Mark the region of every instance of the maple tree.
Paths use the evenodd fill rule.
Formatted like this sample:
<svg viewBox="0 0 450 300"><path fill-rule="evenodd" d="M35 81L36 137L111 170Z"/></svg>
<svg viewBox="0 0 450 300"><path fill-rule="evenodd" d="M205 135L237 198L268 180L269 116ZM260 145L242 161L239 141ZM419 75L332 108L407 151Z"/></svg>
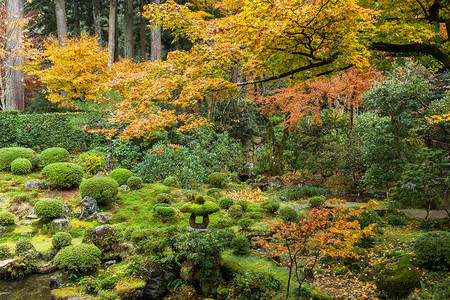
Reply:
<svg viewBox="0 0 450 300"><path fill-rule="evenodd" d="M374 225L372 224L362 230L357 220L364 208L360 209L346 208L343 206L339 205L329 209L323 207L312 209L297 222L277 221L268 221L271 226L270 229L272 235L270 239L262 239L256 242L258 244L271 255L281 255L287 258L287 264L289 271L289 276L286 297L288 300L290 287L291 277L295 278L299 286L298 288L297 299L299 299L302 286L304 282L310 278L320 254L322 254L333 257L348 257L359 258L359 256L354 250L354 245L358 243L362 238L373 235ZM308 264L304 263L302 268L299 261L313 252L313 260Z"/></svg>

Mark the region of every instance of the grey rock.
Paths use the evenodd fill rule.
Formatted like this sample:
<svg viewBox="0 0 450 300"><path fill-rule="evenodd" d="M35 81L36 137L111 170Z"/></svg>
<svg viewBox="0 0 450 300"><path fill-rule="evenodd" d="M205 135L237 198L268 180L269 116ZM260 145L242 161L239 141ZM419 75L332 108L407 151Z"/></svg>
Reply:
<svg viewBox="0 0 450 300"><path fill-rule="evenodd" d="M79 218L81 214L81 211L74 211L73 213L75 217Z"/></svg>
<svg viewBox="0 0 450 300"><path fill-rule="evenodd" d="M304 185L305 186L309 187L313 187L313 184L309 182L305 182Z"/></svg>
<svg viewBox="0 0 450 300"><path fill-rule="evenodd" d="M156 278L150 278L147 282L144 289L144 299L152 299L159 300L163 299L166 294L166 283L163 278L159 277L154 277Z"/></svg>
<svg viewBox="0 0 450 300"><path fill-rule="evenodd" d="M26 221L21 223L24 225L32 225L32 222L30 221Z"/></svg>
<svg viewBox="0 0 450 300"><path fill-rule="evenodd" d="M38 189L45 189L47 188L45 184L46 181L34 181L32 182L25 182L25 187L27 190Z"/></svg>
<svg viewBox="0 0 450 300"><path fill-rule="evenodd" d="M126 191L130 191L131 190L129 186L127 185L121 185L120 188Z"/></svg>
<svg viewBox="0 0 450 300"><path fill-rule="evenodd" d="M115 260L110 260L106 262L105 261L105 265L104 263L105 269L106 269L113 265L117 263L117 261Z"/></svg>
<svg viewBox="0 0 450 300"><path fill-rule="evenodd" d="M287 198L283 196L279 196L278 199L280 201L286 201L287 199Z"/></svg>
<svg viewBox="0 0 450 300"><path fill-rule="evenodd" d="M60 216L60 218L68 218L70 208L69 210L69 206L65 205L64 204L63 211Z"/></svg>
<svg viewBox="0 0 450 300"><path fill-rule="evenodd" d="M101 214L97 214L97 216L96 217L98 222L102 224L109 223L111 219L111 218L110 214L102 213Z"/></svg>
<svg viewBox="0 0 450 300"><path fill-rule="evenodd" d="M0 262L0 279L8 279L10 274L10 273L8 270L12 264L13 264L16 259L9 259L1 261Z"/></svg>
<svg viewBox="0 0 450 300"><path fill-rule="evenodd" d="M31 214L26 217L28 219L38 219L37 215L35 214Z"/></svg>
<svg viewBox="0 0 450 300"><path fill-rule="evenodd" d="M71 227L70 220L66 218L62 218L60 219L56 219L52 221L51 226L55 231L66 231L70 229L71 229Z"/></svg>
<svg viewBox="0 0 450 300"><path fill-rule="evenodd" d="M79 217L81 219L89 219L93 217L100 211L96 200L90 197L86 196L87 197L84 197L81 204L82 206L81 213Z"/></svg>
<svg viewBox="0 0 450 300"><path fill-rule="evenodd" d="M61 281L59 276L55 275L54 274L51 278L50 276L50 281L49 285L51 290L56 289L58 289L61 285Z"/></svg>
<svg viewBox="0 0 450 300"><path fill-rule="evenodd" d="M101 173L97 173L96 176L97 177L102 177L105 175Z"/></svg>
<svg viewBox="0 0 450 300"><path fill-rule="evenodd" d="M282 179L278 176L273 176L275 177L271 177L268 184L268 190L271 191L275 191L281 189L283 185L283 183Z"/></svg>

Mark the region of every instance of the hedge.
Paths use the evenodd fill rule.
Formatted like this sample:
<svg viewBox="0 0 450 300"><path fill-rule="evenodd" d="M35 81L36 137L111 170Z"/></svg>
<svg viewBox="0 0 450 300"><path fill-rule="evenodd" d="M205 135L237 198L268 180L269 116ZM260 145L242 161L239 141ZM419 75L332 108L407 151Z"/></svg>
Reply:
<svg viewBox="0 0 450 300"><path fill-rule="evenodd" d="M80 129L88 125L95 128L100 119L98 115L91 113L78 112L68 113L23 114L17 111L0 111L0 128L2 128L2 133L0 136L0 148L6 147L19 146L33 149L39 151L52 147L59 147L67 149L70 152L82 152L98 145L107 144L105 139L83 131Z"/></svg>

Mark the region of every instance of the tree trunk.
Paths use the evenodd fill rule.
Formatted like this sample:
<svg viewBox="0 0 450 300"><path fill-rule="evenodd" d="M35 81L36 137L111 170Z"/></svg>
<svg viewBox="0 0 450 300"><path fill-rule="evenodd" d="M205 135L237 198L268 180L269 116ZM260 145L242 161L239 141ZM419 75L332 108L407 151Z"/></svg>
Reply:
<svg viewBox="0 0 450 300"><path fill-rule="evenodd" d="M55 6L55 10L57 25L58 40L60 45L63 45L65 39L67 35L66 11L65 6L65 1L63 0L55 0L54 4Z"/></svg>
<svg viewBox="0 0 450 300"><path fill-rule="evenodd" d="M110 5L109 22L109 26L108 33L109 31L108 40L108 56L109 54L108 66L112 65L114 61L115 46L116 34L116 27L117 27L116 23L117 1L118 0L110 0Z"/></svg>
<svg viewBox="0 0 450 300"><path fill-rule="evenodd" d="M24 110L25 104L24 73L13 69L19 66L24 62L19 52L22 40L23 28L19 25L20 21L24 16L24 4L23 0L7 0L7 14L12 31L10 37L7 41L7 49L10 54L6 62L6 71L5 78L6 76L5 105L5 110Z"/></svg>
<svg viewBox="0 0 450 300"><path fill-rule="evenodd" d="M140 20L140 57L141 61L144 61L146 58L146 20L142 15L144 11L144 4L145 6L144 0L140 0L140 11L141 15Z"/></svg>
<svg viewBox="0 0 450 300"><path fill-rule="evenodd" d="M81 35L80 22L79 4L80 4L78 0L74 0L73 3L73 12L74 30L74 35L78 37Z"/></svg>
<svg viewBox="0 0 450 300"><path fill-rule="evenodd" d="M125 3L124 23L125 27L124 42L124 57L128 59L133 59L134 55L133 31L133 0L126 0Z"/></svg>
<svg viewBox="0 0 450 300"><path fill-rule="evenodd" d="M97 36L99 44L101 45L102 44L101 23L101 15L100 0L94 0L92 1L93 7L93 11L94 31L96 36Z"/></svg>
<svg viewBox="0 0 450 300"><path fill-rule="evenodd" d="M161 27L160 25L152 24L151 35L151 61L161 60L162 54L161 32ZM152 3L154 3L158 5L160 4L160 0L152 0Z"/></svg>

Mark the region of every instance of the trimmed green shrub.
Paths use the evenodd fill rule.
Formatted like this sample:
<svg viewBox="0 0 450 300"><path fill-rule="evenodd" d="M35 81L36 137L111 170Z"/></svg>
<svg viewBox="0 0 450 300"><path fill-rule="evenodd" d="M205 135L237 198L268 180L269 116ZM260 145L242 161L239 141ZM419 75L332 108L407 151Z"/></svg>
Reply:
<svg viewBox="0 0 450 300"><path fill-rule="evenodd" d="M278 213L281 219L285 220L283 221L294 222L298 220L298 215L297 211L294 208L290 207L284 207L280 209Z"/></svg>
<svg viewBox="0 0 450 300"><path fill-rule="evenodd" d="M239 255L244 255L248 253L251 245L247 238L246 238L242 236L238 236L234 238L233 238L230 244L231 248L233 249L233 253Z"/></svg>
<svg viewBox="0 0 450 300"><path fill-rule="evenodd" d="M377 287L378 295L383 299L402 299L406 297L413 289L420 286L420 279L418 271L414 267L410 266L400 266L391 264L387 266L384 270L382 270L375 280L375 283Z"/></svg>
<svg viewBox="0 0 450 300"><path fill-rule="evenodd" d="M241 206L244 212L246 212L248 207L248 202L245 201L245 200L242 200L238 201L234 204Z"/></svg>
<svg viewBox="0 0 450 300"><path fill-rule="evenodd" d="M413 250L417 257L417 263L422 266L432 269L445 269L449 267L450 257L450 232L442 231L434 231L432 232L428 232L422 235L417 238L414 244Z"/></svg>
<svg viewBox="0 0 450 300"><path fill-rule="evenodd" d="M69 189L77 186L81 183L83 176L83 171L82 167L76 164L70 163L54 163L48 165L43 169L42 174L48 178L46 184L49 188L54 189Z"/></svg>
<svg viewBox="0 0 450 300"><path fill-rule="evenodd" d="M224 193L222 189L216 188L211 188L207 190L206 193L207 196L212 197L216 199L219 199L224 196Z"/></svg>
<svg viewBox="0 0 450 300"><path fill-rule="evenodd" d="M7 211L3 211L1 212L0 213L0 225L5 226L11 225L15 224L15 218L13 214Z"/></svg>
<svg viewBox="0 0 450 300"><path fill-rule="evenodd" d="M244 210L243 212L242 206L238 205L231 205L228 210L228 212L232 218L236 219L241 218L244 214Z"/></svg>
<svg viewBox="0 0 450 300"><path fill-rule="evenodd" d="M219 202L219 206L223 209L230 209L228 208L234 204L234 200L228 197L223 197L221 198L220 198Z"/></svg>
<svg viewBox="0 0 450 300"><path fill-rule="evenodd" d="M137 190L142 188L143 186L143 182L141 178L136 176L130 176L127 181L127 185L129 186L131 190Z"/></svg>
<svg viewBox="0 0 450 300"><path fill-rule="evenodd" d="M177 214L175 208L171 207L161 206L156 206L154 210L159 217L166 219L170 219L175 218Z"/></svg>
<svg viewBox="0 0 450 300"><path fill-rule="evenodd" d="M265 272L259 272L251 271L242 275L238 273L230 289L230 293L227 299L240 300L250 300L271 299L275 298L273 293L275 293L279 291L281 287L280 281L272 275Z"/></svg>
<svg viewBox="0 0 450 300"><path fill-rule="evenodd" d="M115 179L108 177L93 177L86 180L81 183L79 188L81 197L83 198L87 196L92 198L96 200L99 205L105 205L110 203L115 197L118 193L118 189L119 185Z"/></svg>
<svg viewBox="0 0 450 300"><path fill-rule="evenodd" d="M325 199L319 196L315 196L308 199L309 206L312 208L316 208L324 206L326 201Z"/></svg>
<svg viewBox="0 0 450 300"><path fill-rule="evenodd" d="M3 244L0 244L0 260L4 260L10 258L12 254L11 253L9 247Z"/></svg>
<svg viewBox="0 0 450 300"><path fill-rule="evenodd" d="M110 177L116 180L119 185L120 186L125 185L130 177L133 176L133 173L129 170L121 168L119 168L114 170L110 173Z"/></svg>
<svg viewBox="0 0 450 300"><path fill-rule="evenodd" d="M43 151L42 152L40 156L40 164L45 167L46 166L53 163L65 162L69 162L70 160L70 155L68 151L66 149L58 147L52 147L54 148L49 148Z"/></svg>
<svg viewBox="0 0 450 300"><path fill-rule="evenodd" d="M372 210L366 210L368 211L363 211L358 219L361 229L362 229L372 224L382 224L383 222L382 218L380 217L376 211Z"/></svg>
<svg viewBox="0 0 450 300"><path fill-rule="evenodd" d="M172 200L172 198L170 194L165 193L161 193L157 195L156 198L157 203L170 203Z"/></svg>
<svg viewBox="0 0 450 300"><path fill-rule="evenodd" d="M15 248L15 252L17 256L23 255L21 254L30 250L35 250L35 248L29 239L24 238L20 238L16 243Z"/></svg>
<svg viewBox="0 0 450 300"><path fill-rule="evenodd" d="M52 238L52 244L53 248L59 251L60 250L65 247L70 246L72 242L72 237L69 233L63 232L57 232Z"/></svg>
<svg viewBox="0 0 450 300"><path fill-rule="evenodd" d="M171 176L164 179L163 184L170 187L180 188L181 186L181 184L178 178L176 177Z"/></svg>
<svg viewBox="0 0 450 300"><path fill-rule="evenodd" d="M42 199L37 202L34 207L34 213L40 218L47 221L53 219L60 217L63 211L64 207L63 201L57 198L45 198L47 199Z"/></svg>
<svg viewBox="0 0 450 300"><path fill-rule="evenodd" d="M400 215L393 213L391 213L386 216L386 217L388 224L395 226L401 226L406 224L406 221L404 217Z"/></svg>
<svg viewBox="0 0 450 300"><path fill-rule="evenodd" d="M18 158L11 162L11 171L13 174L20 175L24 175L29 174L31 173L32 165L30 161L28 159L24 158Z"/></svg>
<svg viewBox="0 0 450 300"><path fill-rule="evenodd" d="M84 171L89 174L96 174L101 171L106 169L106 161L107 155L104 153L99 151L93 150L86 152L80 154L77 161L78 164L81 165Z"/></svg>
<svg viewBox="0 0 450 300"><path fill-rule="evenodd" d="M10 171L11 165L11 163L15 160L19 158L24 158L28 159L31 163L32 167L36 167L38 164L38 158L36 154L32 149L17 147L10 147L8 148L1 148L0 151L0 171Z"/></svg>
<svg viewBox="0 0 450 300"><path fill-rule="evenodd" d="M238 221L238 225L240 226L242 230L246 230L253 224L253 220L249 218L243 218Z"/></svg>
<svg viewBox="0 0 450 300"><path fill-rule="evenodd" d="M78 278L84 275L90 275L97 272L97 268L100 266L101 260L101 251L95 246L91 244L80 244L78 245L72 245L61 249L55 257L54 262L58 268L64 271L67 276L72 279Z"/></svg>
<svg viewBox="0 0 450 300"><path fill-rule="evenodd" d="M219 172L212 172L206 179L207 183L216 188L222 188L226 185L228 180L229 180L229 177L227 173Z"/></svg>
<svg viewBox="0 0 450 300"><path fill-rule="evenodd" d="M263 202L262 202L260 206L260 207L264 209L264 211L271 213L275 213L280 208L280 204L278 201L272 200L267 200Z"/></svg>

